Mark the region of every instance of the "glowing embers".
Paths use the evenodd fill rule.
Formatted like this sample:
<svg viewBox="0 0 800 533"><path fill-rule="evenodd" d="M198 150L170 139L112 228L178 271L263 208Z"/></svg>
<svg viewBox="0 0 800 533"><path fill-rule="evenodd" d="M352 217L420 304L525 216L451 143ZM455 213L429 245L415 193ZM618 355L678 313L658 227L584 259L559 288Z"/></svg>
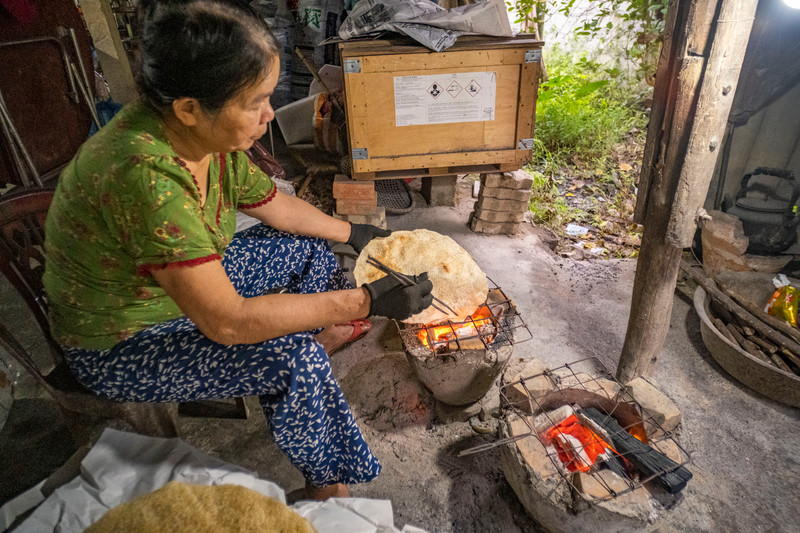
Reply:
<svg viewBox="0 0 800 533"><path fill-rule="evenodd" d="M551 444L555 448L559 458L567 469L571 472L589 472L598 460L602 462L611 458L617 453L607 442L579 421L577 415L573 414L545 432L542 436L543 443Z"/></svg>
<svg viewBox="0 0 800 533"><path fill-rule="evenodd" d="M484 351L529 340L532 336L526 324L521 319L513 302L505 295L501 289L490 282L490 289L485 303L478 308L472 315L463 320L421 325L406 324L400 327L400 333L406 348L413 356L425 357L433 355L442 355L468 351Z"/></svg>
<svg viewBox="0 0 800 533"><path fill-rule="evenodd" d="M453 351L459 349L480 349L491 343L496 335L497 327L492 310L486 305L481 305L467 320L460 322L448 322L442 325L425 325L417 332L417 336L424 346L438 353Z"/></svg>

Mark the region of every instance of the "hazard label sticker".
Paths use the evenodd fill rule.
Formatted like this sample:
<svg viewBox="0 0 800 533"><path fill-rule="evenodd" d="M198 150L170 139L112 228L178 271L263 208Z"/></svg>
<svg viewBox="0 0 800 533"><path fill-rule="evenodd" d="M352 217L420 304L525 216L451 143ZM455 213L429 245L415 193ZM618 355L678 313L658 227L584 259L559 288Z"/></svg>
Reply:
<svg viewBox="0 0 800 533"><path fill-rule="evenodd" d="M434 82L428 89L428 94L430 94L434 99L441 95L442 92L441 85L436 82Z"/></svg>
<svg viewBox="0 0 800 533"><path fill-rule="evenodd" d="M468 72L417 76L402 76L394 77L394 97L396 126L404 126L466 122L487 121L495 119L496 72ZM447 92L447 97L440 97Z"/></svg>
<svg viewBox="0 0 800 533"><path fill-rule="evenodd" d="M463 88L462 87L457 81L453 81L448 87L447 89L448 95L449 93L451 97L456 98Z"/></svg>

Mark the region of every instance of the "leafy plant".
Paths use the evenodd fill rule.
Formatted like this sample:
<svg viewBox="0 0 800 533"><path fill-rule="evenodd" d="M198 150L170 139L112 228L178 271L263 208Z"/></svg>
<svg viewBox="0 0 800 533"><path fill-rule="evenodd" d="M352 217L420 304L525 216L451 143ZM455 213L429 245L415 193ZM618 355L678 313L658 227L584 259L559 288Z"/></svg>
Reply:
<svg viewBox="0 0 800 533"><path fill-rule="evenodd" d="M538 224L542 224L555 229L562 225L567 218L569 209L564 199L560 197L555 181L552 176L548 177L543 173L529 168L528 172L534 179L529 207L533 215L533 221Z"/></svg>
<svg viewBox="0 0 800 533"><path fill-rule="evenodd" d="M549 5L539 0L518 0L507 2L508 10L516 14L516 22L530 26L533 22L538 22L541 28L548 13L558 13L569 19L577 21L573 36L592 38L600 38L607 42L617 43L637 65L639 77L652 85L664 30L664 23L669 0L594 0L587 9L585 4L571 0L552 0ZM538 21L533 20L533 12L537 15Z"/></svg>
<svg viewBox="0 0 800 533"><path fill-rule="evenodd" d="M583 56L577 59L566 53L561 53L557 47L548 53L547 57L551 78L540 85L537 107L536 130L532 162L552 172L574 160L587 161L598 158L600 163L614 145L634 126L643 122L643 116L636 101L639 95L615 69L604 69L602 65Z"/></svg>

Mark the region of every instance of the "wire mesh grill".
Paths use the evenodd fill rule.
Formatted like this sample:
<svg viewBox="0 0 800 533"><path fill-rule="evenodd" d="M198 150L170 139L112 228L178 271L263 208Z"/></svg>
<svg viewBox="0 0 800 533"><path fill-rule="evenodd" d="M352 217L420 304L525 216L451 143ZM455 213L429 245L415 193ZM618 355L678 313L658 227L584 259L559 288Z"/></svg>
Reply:
<svg viewBox="0 0 800 533"><path fill-rule="evenodd" d="M521 343L531 339L532 335L528 327L519 315L514 304L496 284L489 279L489 292L485 303L473 315L462 321L447 321L435 324L407 325L400 327L400 334L406 347L415 352L426 351L431 355L439 355L470 350L498 349L505 346Z"/></svg>
<svg viewBox="0 0 800 533"><path fill-rule="evenodd" d="M658 477L675 471L690 462L691 456L676 440L672 431L666 431L655 415L636 401L627 388L620 384L596 357L591 357L534 375L518 379L500 387L501 404L511 411L506 414L507 420L517 417L524 422L527 430L495 442L463 450L460 455L475 453L527 438L533 438L543 446L546 454L555 468L555 474L541 476L545 478L560 475L574 492L590 503L610 500L629 492ZM628 468L621 474L621 483L610 484L600 461L580 475L593 477L593 486L601 488L590 493L581 488L587 484L575 471L570 471L544 430L553 428L561 421L550 417L559 406L575 405L596 407L607 419L614 418L624 431L637 437L641 435L649 446L672 459L676 465L648 476L639 475ZM579 455L585 448L596 443L591 441L575 448ZM536 380L548 380L550 387L541 387ZM616 452L621 457L626 458L627 452ZM644 428L650 428L645 435Z"/></svg>

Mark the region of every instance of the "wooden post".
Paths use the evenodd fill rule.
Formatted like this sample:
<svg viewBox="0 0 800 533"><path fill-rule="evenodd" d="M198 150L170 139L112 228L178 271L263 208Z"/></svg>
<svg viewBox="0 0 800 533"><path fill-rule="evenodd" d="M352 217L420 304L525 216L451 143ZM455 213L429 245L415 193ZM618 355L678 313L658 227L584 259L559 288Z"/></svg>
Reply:
<svg viewBox="0 0 800 533"><path fill-rule="evenodd" d="M636 219L645 225L634 284L630 317L616 377L624 383L636 377L649 374L663 346L668 330L682 248L690 245L714 169L719 141L723 136L758 0L672 0L669 5L664 41L657 71L653 106L637 200Z"/></svg>

